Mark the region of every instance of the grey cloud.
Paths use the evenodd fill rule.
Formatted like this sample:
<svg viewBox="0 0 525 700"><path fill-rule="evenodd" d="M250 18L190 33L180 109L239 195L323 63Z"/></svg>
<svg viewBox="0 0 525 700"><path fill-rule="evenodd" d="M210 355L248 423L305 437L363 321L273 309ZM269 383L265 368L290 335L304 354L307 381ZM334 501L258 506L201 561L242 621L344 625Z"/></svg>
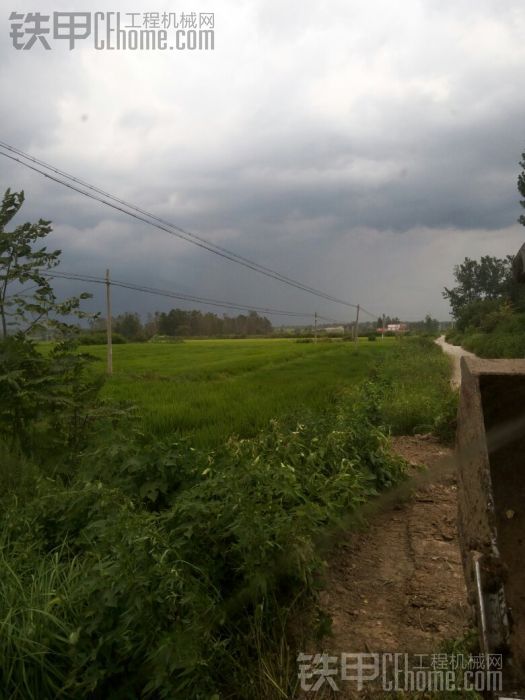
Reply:
<svg viewBox="0 0 525 700"><path fill-rule="evenodd" d="M0 105L1 138L216 242L330 292L385 312L414 317L429 312L447 317L440 289L450 282L452 266L465 255L513 253L523 230L514 225L520 211L516 182L520 153L525 149L523 123L525 100L519 90L525 55L519 28L525 26L524 13L519 2L415 2L401 6L378 0L370 4L337 1L322 13L315 2L225 2L220 9L203 0L199 9L217 12L217 49L212 57L97 55L86 50L23 54L8 47L6 23L1 27L0 58L4 67L0 88L9 98ZM188 292L309 311L348 318L351 310L321 302L221 260L78 195L0 157L0 184L27 191L23 219L51 218L56 226L52 241L64 250L64 268L98 275L109 265L118 277ZM171 302L124 294L116 299L116 309L169 307ZM56 8L85 9L80 1L60 2ZM474 39L485 36L488 42L474 47ZM130 11L121 0L114 7Z"/></svg>

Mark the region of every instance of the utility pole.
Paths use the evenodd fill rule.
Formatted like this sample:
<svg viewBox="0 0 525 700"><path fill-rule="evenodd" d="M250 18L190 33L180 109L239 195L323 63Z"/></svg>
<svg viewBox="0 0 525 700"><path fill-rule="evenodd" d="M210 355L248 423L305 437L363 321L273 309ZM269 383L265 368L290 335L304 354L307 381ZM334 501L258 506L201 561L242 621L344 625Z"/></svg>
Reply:
<svg viewBox="0 0 525 700"><path fill-rule="evenodd" d="M314 342L317 342L317 312L315 312L314 315Z"/></svg>
<svg viewBox="0 0 525 700"><path fill-rule="evenodd" d="M383 313L382 320L382 340L384 340L384 334L385 320L385 316Z"/></svg>
<svg viewBox="0 0 525 700"><path fill-rule="evenodd" d="M360 306L358 303L356 313L356 317L354 333L354 341L357 345L358 341L358 328L359 318Z"/></svg>
<svg viewBox="0 0 525 700"><path fill-rule="evenodd" d="M107 333L107 374L111 376L113 372L112 353L112 328L111 305L110 276L110 270L106 269L106 293Z"/></svg>

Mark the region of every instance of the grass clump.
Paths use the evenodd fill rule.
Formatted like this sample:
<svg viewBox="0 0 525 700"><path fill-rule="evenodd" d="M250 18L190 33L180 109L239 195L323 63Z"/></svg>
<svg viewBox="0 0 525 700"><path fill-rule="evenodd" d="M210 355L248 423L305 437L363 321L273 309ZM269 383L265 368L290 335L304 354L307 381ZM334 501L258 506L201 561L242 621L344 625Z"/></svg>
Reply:
<svg viewBox="0 0 525 700"><path fill-rule="evenodd" d="M443 385L446 369L432 345L412 340L395 345L365 344L384 348L371 357L384 358L368 381L338 393L337 399L297 411L295 419L275 418L250 438L233 436L210 448L195 443L193 437L173 434L161 440L134 427L126 416L83 405L88 427L82 420L81 439L53 439L54 462L33 443L28 453L14 442L4 442L0 509L0 686L9 698L175 698L199 699L293 697L296 689L294 640L288 622L303 603L315 598L323 565L322 546L327 534L338 529L351 513L357 516L363 503L404 476L404 462L389 450L389 430L420 426L430 419L430 396L444 403ZM43 435L47 420L55 431L72 430L70 402L53 406L52 414L46 417L44 399L37 393L25 412L24 427L32 435L34 421ZM412 395L415 408L407 412L405 402L395 398L401 390ZM349 365L355 355L342 343ZM16 420L18 415L5 412L2 421ZM331 347L320 355L332 362ZM363 353L364 365L370 367L371 355ZM91 384L84 399L94 401ZM416 382L424 375L425 383L419 388ZM297 351L313 351L307 344Z"/></svg>
<svg viewBox="0 0 525 700"><path fill-rule="evenodd" d="M393 434L433 433L445 442L450 442L454 439L457 407L457 394L450 386L450 360L431 339L417 336L401 339L376 367L375 391L380 391L381 422L390 429Z"/></svg>
<svg viewBox="0 0 525 700"><path fill-rule="evenodd" d="M0 644L0 684L12 698L69 697L171 697L202 698L252 688L246 697L264 697L269 685L285 683L270 673L276 624L299 597L313 594L322 564L316 545L318 538L375 493L401 478L404 462L390 453L386 436L373 422L373 406L341 402L324 416L312 415L292 428L276 421L252 440L233 439L213 452L194 449L188 442L151 446L117 439L101 460L102 446L82 453L77 471L66 478L36 478L32 491L21 498L14 492L3 497L0 530L3 534L0 564L3 593L0 608L0 625L9 631Z"/></svg>

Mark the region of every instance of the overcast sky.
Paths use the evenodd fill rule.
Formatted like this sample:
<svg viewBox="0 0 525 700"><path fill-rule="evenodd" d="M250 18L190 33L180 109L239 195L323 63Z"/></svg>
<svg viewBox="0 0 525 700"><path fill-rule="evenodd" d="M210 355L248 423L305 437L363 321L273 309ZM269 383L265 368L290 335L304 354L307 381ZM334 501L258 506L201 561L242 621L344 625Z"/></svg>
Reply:
<svg viewBox="0 0 525 700"><path fill-rule="evenodd" d="M449 309L440 292L452 283L452 267L466 257L514 254L525 238L525 230L515 222L521 211L516 185L520 156L525 149L523 70L525 66L525 13L522 0L333 0L327 4L308 0L196 0L163 6L149 0L133 5L117 0L108 8L122 12L215 12L215 49L211 51L95 51L88 39L69 52L66 42L50 41L52 49L15 50L11 45L8 8L2 11L0 49L0 139L260 263L373 311L415 320L428 313L447 320ZM27 199L19 220L51 219L55 227L49 245L63 249L62 270L102 276L108 266L115 278L187 293L309 313L314 311L346 322L353 310L300 292L219 258L66 189L6 159L0 158L1 188L24 189ZM176 303L123 290L114 290L114 311L168 309ZM89 2L57 0L54 4L17 5L18 12L94 11ZM88 287L63 282L56 285L66 295ZM99 289L91 308L103 309Z"/></svg>

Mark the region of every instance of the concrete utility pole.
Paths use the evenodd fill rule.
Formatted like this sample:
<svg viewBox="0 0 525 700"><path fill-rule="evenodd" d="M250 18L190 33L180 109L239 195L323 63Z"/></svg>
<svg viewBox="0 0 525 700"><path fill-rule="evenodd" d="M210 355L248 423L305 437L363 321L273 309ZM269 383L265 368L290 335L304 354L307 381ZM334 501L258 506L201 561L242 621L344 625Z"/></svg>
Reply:
<svg viewBox="0 0 525 700"><path fill-rule="evenodd" d="M317 312L315 312L314 315L314 342L317 342Z"/></svg>
<svg viewBox="0 0 525 700"><path fill-rule="evenodd" d="M112 353L112 326L111 307L110 274L110 270L106 269L106 292L107 332L107 374L111 376L113 372Z"/></svg>
<svg viewBox="0 0 525 700"><path fill-rule="evenodd" d="M358 344L358 327L359 319L360 305L358 304L357 306L356 317L354 333L354 342Z"/></svg>
<svg viewBox="0 0 525 700"><path fill-rule="evenodd" d="M382 340L384 340L384 334L385 320L385 316L383 313L382 320Z"/></svg>

